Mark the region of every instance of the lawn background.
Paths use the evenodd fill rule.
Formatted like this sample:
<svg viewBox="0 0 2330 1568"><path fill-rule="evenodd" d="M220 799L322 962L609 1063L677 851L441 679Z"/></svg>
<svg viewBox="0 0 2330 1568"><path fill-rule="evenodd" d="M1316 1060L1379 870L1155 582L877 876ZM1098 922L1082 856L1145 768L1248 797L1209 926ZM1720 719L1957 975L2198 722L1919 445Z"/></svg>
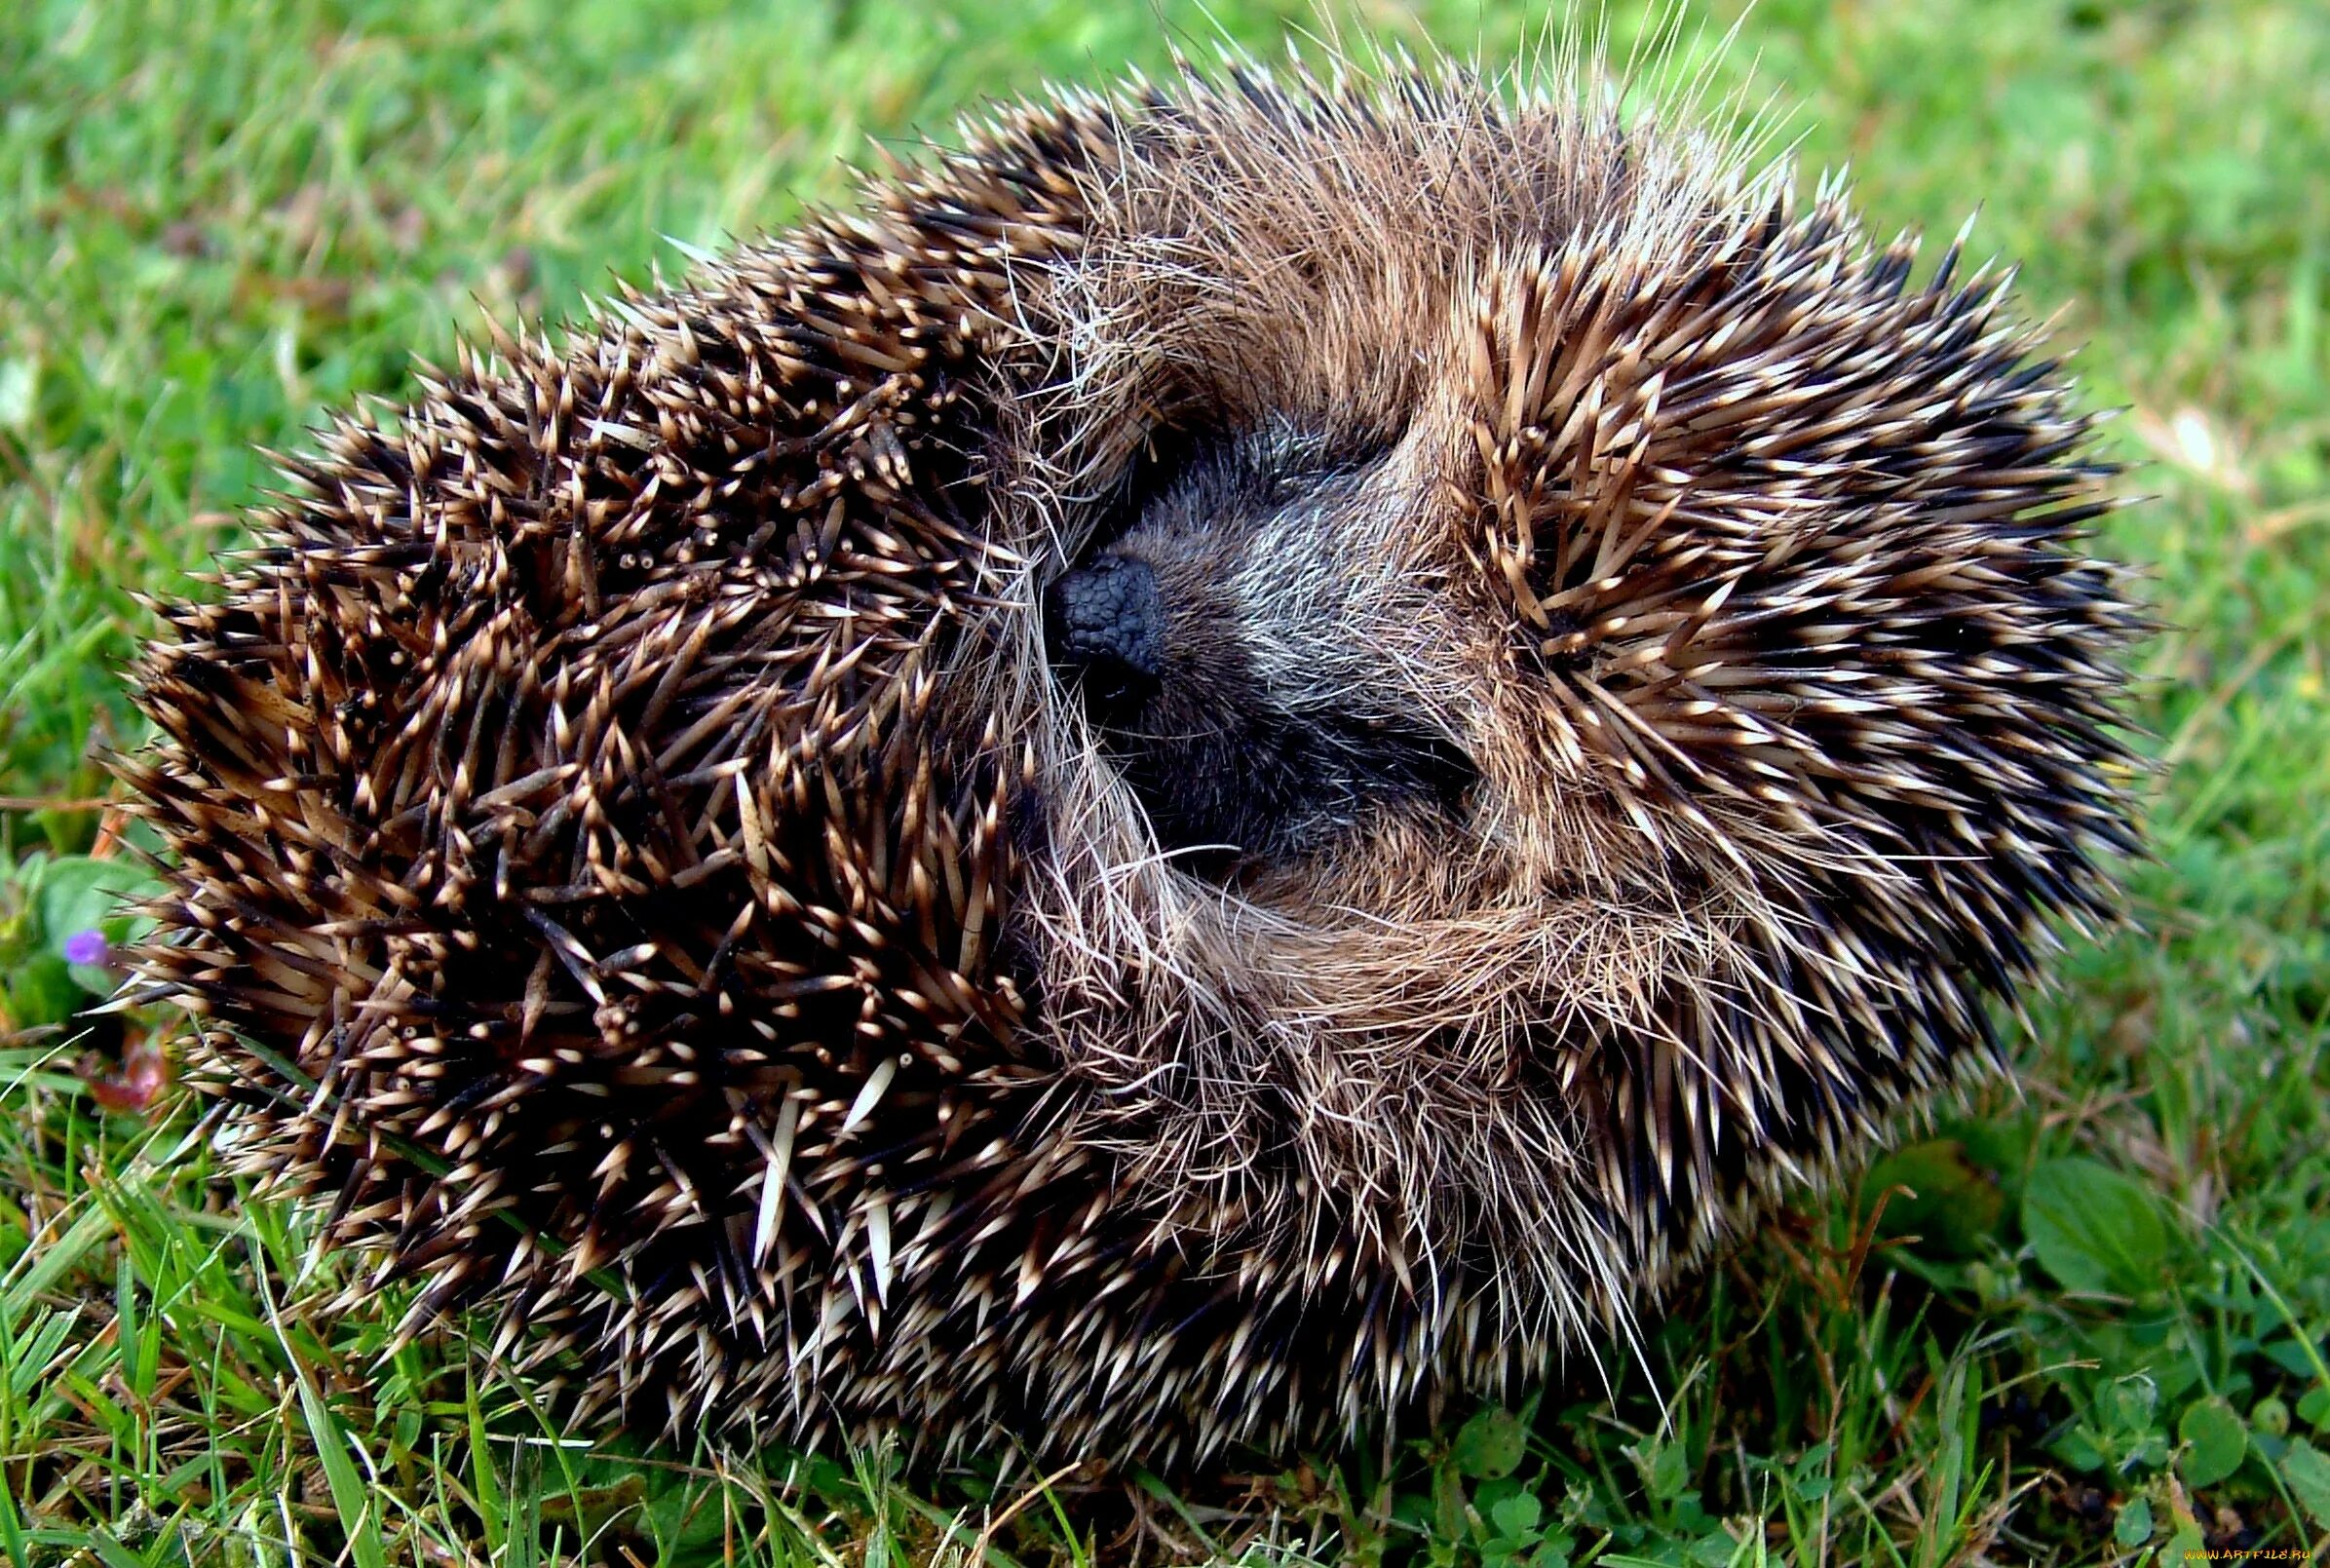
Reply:
<svg viewBox="0 0 2330 1568"><path fill-rule="evenodd" d="M379 1361L400 1297L346 1314L319 1310L345 1278L292 1214L235 1201L172 1095L154 1097L143 1023L72 1017L105 976L63 956L123 878L94 749L136 741L119 672L146 617L134 593L182 592L269 477L253 445L294 446L324 407L401 390L484 317L555 316L848 192L842 160L1047 80L1093 81L1226 36L1272 56L1309 9L1256 4L541 1L13 0L0 14L0 1550L19 1563L707 1561L1045 1560L1208 1549L1415 1562L2169 1562L2204 1549L2330 1549L2330 8L2289 0L2026 0L1712 6L1710 35L1740 24L1716 80L1788 104L1806 173L1850 161L1872 229L1952 232L1979 203L1974 250L2020 258L2024 306L2059 317L2114 455L2137 465L2106 548L2143 566L2166 631L2139 652L2155 860L2132 868L2136 924L2068 954L2019 1047L2028 1088L1987 1092L1858 1185L1798 1207L1690 1293L1611 1395L1587 1368L1516 1412L1484 1411L1399 1455L1127 1496L1012 1468L904 1483L882 1453L816 1465L560 1444L452 1331ZM1349 35L1508 61L1544 28L1538 6L1373 3L1341 14ZM1622 52L1643 21L1622 3L1608 20Z"/></svg>

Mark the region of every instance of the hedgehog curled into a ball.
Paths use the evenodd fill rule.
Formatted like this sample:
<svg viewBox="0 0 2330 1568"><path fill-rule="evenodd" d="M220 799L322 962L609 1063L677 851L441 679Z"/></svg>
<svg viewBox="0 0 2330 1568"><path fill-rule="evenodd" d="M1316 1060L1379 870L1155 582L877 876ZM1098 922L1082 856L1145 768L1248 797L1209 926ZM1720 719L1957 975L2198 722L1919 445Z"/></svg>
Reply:
<svg viewBox="0 0 2330 1568"><path fill-rule="evenodd" d="M2001 1060L1986 1009L2031 978L2057 924L2111 915L2110 860L2133 846L2114 714L2137 612L2081 541L2107 502L2065 379L1990 281L1865 241L1834 187L1804 208L1723 137L1432 73L1358 86L1241 71L1012 110L927 170L873 180L859 204L605 310L563 342L504 338L398 413L339 421L209 601L172 607L139 679L161 742L128 770L176 860L142 978L197 1014L192 1065L251 1166L312 1195L332 1236L422 1283L408 1325L464 1303L502 1307L501 1353L630 1418L819 1444L897 1433L930 1456L999 1444L1184 1468L1246 1448L1285 1454L1528 1385L1599 1346L1792 1187L1865 1157L1903 1106Z"/></svg>

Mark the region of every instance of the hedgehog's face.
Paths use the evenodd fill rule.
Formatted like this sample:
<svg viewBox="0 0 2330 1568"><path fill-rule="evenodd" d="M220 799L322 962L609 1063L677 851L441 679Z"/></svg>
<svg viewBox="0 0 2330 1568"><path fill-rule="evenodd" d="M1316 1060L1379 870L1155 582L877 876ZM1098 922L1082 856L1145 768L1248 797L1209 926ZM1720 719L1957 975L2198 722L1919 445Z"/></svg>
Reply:
<svg viewBox="0 0 2330 1568"><path fill-rule="evenodd" d="M1437 672L1426 662L1445 608L1401 540L1415 535L1411 498L1388 458L1332 463L1317 442L1279 431L1225 443L1198 457L1129 514L1129 524L1051 584L1043 607L1050 668L1078 701L1145 815L1160 849L1190 872L1250 887L1348 846L1389 815L1448 826L1463 817L1475 777L1459 718L1432 701Z"/></svg>

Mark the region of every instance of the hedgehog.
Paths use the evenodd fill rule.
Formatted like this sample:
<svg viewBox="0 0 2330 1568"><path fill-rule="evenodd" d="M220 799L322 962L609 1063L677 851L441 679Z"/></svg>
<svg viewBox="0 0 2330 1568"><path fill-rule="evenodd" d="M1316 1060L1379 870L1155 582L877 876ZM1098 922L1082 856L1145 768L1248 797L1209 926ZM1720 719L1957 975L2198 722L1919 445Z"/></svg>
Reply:
<svg viewBox="0 0 2330 1568"><path fill-rule="evenodd" d="M331 422L197 600L166 604L134 683L158 739L120 766L170 854L135 993L190 1012L189 1070L239 1166L297 1196L364 1266L356 1294L411 1281L408 1336L459 1309L497 1311L488 1353L592 1419L812 1447L893 1439L935 1461L991 1449L1184 1471L1239 1453L1316 1452L1519 1393L1610 1347L1775 1205L1855 1166L1940 1095L2007 1065L2000 1029L2054 946L2116 917L2115 861L2136 848L2120 700L2140 606L2087 541L2114 499L2070 381L1997 272L1866 239L1837 179L1812 194L1733 128L1631 110L1587 78L1538 88L1453 67L1272 72L1241 60L995 109L952 149L863 176L857 204L605 302L561 334L499 329L413 398Z"/></svg>

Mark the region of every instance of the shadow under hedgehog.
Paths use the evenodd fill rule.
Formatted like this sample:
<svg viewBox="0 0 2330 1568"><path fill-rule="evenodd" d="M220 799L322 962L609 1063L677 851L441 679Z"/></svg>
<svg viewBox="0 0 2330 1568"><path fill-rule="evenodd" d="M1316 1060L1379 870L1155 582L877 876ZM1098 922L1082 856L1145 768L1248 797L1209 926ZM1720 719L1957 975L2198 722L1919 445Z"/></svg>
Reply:
<svg viewBox="0 0 2330 1568"><path fill-rule="evenodd" d="M170 606L137 681L162 739L123 768L175 858L139 984L197 1015L192 1064L248 1168L311 1195L335 1238L424 1282L407 1329L457 1304L499 1303L502 1350L645 1422L816 1443L898 1432L929 1458L997 1440L1174 1471L1244 1446L1280 1453L1520 1388L1601 1343L1786 1190L1865 1156L1897 1107L2002 1059L1984 1008L2031 977L2054 921L2110 915L2109 860L2133 847L2114 708L2137 611L2080 541L2106 503L2066 382L1991 280L1911 282L1911 246L1870 247L1832 187L1803 210L1726 134L1623 121L1593 93L1515 94L1447 71L1355 84L1240 70L1012 110L935 165L551 341L504 338L396 416L352 415L325 434L210 601Z"/></svg>

